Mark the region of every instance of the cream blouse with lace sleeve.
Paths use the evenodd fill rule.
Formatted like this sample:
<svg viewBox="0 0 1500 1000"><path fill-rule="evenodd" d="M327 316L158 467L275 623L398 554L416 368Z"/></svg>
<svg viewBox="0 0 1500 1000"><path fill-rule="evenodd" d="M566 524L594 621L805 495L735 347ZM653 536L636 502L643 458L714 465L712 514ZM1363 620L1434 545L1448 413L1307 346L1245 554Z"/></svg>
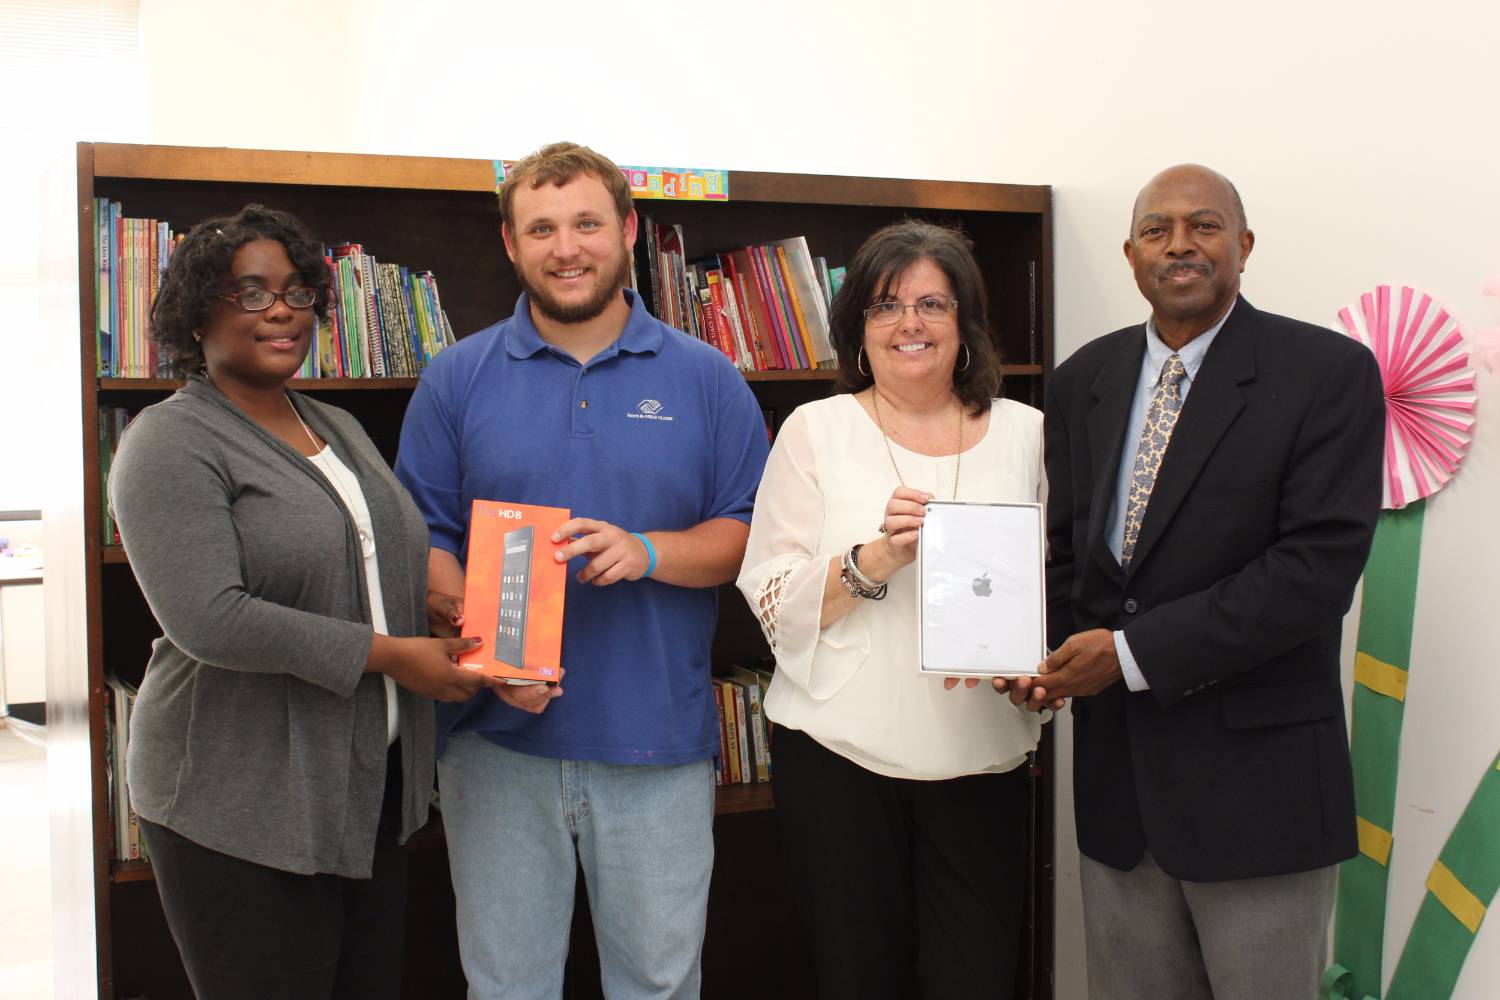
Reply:
<svg viewBox="0 0 1500 1000"><path fill-rule="evenodd" d="M843 394L798 407L778 433L759 489L746 554L737 585L754 610L778 663L764 709L774 723L803 731L829 749L874 772L891 777L933 780L1015 768L1036 745L1041 721L986 685L944 691L942 679L919 674L915 566L907 565L891 577L886 600L861 600L849 614L824 628L819 620L828 559L876 537L886 502L899 482L879 429L853 395ZM1031 502L1043 499L1042 413L1019 402L994 400L987 434L963 453L957 496L961 500ZM907 485L946 499L952 494L956 457L925 457L892 443L892 454Z"/></svg>

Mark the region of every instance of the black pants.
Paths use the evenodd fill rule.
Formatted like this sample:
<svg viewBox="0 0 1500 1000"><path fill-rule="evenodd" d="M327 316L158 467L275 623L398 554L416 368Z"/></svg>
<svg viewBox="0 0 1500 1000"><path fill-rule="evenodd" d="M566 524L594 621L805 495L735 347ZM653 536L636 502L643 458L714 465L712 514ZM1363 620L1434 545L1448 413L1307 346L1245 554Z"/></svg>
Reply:
<svg viewBox="0 0 1500 1000"><path fill-rule="evenodd" d="M355 879L326 874L300 875L252 863L208 849L163 826L140 820L165 914L198 1000L308 1000L396 998L400 995L408 857L397 841L401 822L400 742L390 752L371 879Z"/></svg>
<svg viewBox="0 0 1500 1000"><path fill-rule="evenodd" d="M776 728L773 788L793 895L814 950L820 1000L1011 998L1024 902L1027 799L1024 769L938 781L901 780L877 775L832 752L798 730Z"/></svg>

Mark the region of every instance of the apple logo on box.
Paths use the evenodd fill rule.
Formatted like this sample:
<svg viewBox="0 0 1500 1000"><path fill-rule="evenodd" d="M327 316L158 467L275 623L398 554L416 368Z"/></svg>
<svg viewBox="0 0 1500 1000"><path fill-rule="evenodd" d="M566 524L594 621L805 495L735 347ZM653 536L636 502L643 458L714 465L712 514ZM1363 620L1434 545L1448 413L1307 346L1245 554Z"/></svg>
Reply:
<svg viewBox="0 0 1500 1000"><path fill-rule="evenodd" d="M972 582L973 593L977 596L986 597L991 595L991 583L986 572L975 578Z"/></svg>

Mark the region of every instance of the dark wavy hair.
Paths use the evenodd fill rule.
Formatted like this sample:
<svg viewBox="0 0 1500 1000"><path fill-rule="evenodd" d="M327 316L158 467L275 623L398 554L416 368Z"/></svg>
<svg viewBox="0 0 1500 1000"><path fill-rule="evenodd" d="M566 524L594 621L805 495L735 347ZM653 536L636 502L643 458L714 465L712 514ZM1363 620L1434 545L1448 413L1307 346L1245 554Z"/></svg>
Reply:
<svg viewBox="0 0 1500 1000"><path fill-rule="evenodd" d="M929 260L945 274L958 301L957 320L961 343L968 346L969 363L966 369L953 369L953 389L959 399L976 417L987 410L992 399L1000 394L1002 377L1000 359L990 331L987 291L969 238L956 228L909 219L883 227L865 241L848 267L844 282L831 307L830 339L838 357L839 374L833 390L836 394L858 392L875 384L872 376L860 373L859 356L865 340L865 308L886 297L901 274L920 261Z"/></svg>
<svg viewBox="0 0 1500 1000"><path fill-rule="evenodd" d="M173 252L151 310L149 335L156 341L175 375L183 378L200 370L205 362L200 344L194 336L205 325L218 296L230 290L233 254L243 245L266 238L281 243L304 284L320 292L313 307L319 321L326 317L331 281L321 245L294 215L252 203L233 215L207 219L195 225Z"/></svg>

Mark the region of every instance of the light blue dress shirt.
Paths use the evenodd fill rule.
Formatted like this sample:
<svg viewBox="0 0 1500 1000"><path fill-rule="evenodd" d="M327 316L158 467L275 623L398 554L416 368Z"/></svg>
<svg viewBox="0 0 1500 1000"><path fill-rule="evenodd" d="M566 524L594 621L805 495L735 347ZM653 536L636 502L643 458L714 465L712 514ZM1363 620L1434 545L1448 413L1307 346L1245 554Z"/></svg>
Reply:
<svg viewBox="0 0 1500 1000"><path fill-rule="evenodd" d="M1187 372L1178 387L1184 405L1207 351L1232 312L1232 306L1218 322L1175 352L1161 341L1152 318L1146 323L1146 346L1126 429L1116 485L1106 526L1108 545L1117 562L1122 552L1126 509L1142 429L1163 368L1174 352L1178 355ZM1150 686L1141 672L1122 631L1114 631L1113 637L1124 680L1130 691L1145 691Z"/></svg>

